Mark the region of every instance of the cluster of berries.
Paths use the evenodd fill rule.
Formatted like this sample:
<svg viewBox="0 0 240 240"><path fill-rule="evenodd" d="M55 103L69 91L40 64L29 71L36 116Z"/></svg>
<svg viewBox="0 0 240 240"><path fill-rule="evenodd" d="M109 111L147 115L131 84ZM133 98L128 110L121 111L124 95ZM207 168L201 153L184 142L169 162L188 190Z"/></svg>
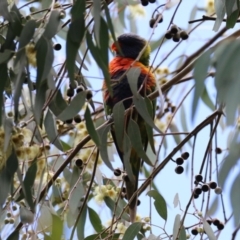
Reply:
<svg viewBox="0 0 240 240"><path fill-rule="evenodd" d="M161 13L157 13L159 14L156 14L156 16L151 18L149 22L150 27L153 28L155 24L163 22L163 15Z"/></svg>
<svg viewBox="0 0 240 240"><path fill-rule="evenodd" d="M215 193L218 194L222 192L221 188L219 187L217 187L217 183L213 181L212 181L208 183L204 183L200 186L202 187L196 187L194 190L194 197L195 199L199 197L199 195L203 192L207 192L211 189L215 189ZM203 180L203 176L200 174L199 174L195 176L195 182L193 183L197 184L200 184Z"/></svg>
<svg viewBox="0 0 240 240"><path fill-rule="evenodd" d="M175 172L178 174L179 174L183 173L184 169L183 166L181 166L184 162L185 159L186 161L189 157L189 153L187 152L185 152L181 154L181 157L178 157L175 161L178 166L175 168Z"/></svg>
<svg viewBox="0 0 240 240"><path fill-rule="evenodd" d="M224 223L223 223L218 219L210 219L206 220L210 226L212 224L216 226L218 230L223 230L224 228ZM196 235L195 236L199 233L205 233L204 229L200 227L193 227L191 231L192 235Z"/></svg>
<svg viewBox="0 0 240 240"><path fill-rule="evenodd" d="M154 3L157 1L155 0L141 0L141 4L144 6L146 6L150 3Z"/></svg>
<svg viewBox="0 0 240 240"><path fill-rule="evenodd" d="M181 38L183 40L189 39L188 38L189 36L187 32L183 30L182 30L177 26L173 24L170 29L166 32L165 37L167 39L171 39L175 42L179 42Z"/></svg>

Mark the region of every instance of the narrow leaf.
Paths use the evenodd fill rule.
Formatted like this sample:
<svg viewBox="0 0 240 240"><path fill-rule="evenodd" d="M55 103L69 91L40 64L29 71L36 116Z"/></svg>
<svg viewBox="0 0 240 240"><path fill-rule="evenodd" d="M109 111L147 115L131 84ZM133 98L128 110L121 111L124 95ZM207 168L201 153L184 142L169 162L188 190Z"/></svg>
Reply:
<svg viewBox="0 0 240 240"><path fill-rule="evenodd" d="M76 187L71 191L73 191L71 197L70 195L69 204L70 211L74 214L76 212L77 208L78 207L80 203L80 199L83 197L84 193L84 189L82 185L82 182L78 182Z"/></svg>
<svg viewBox="0 0 240 240"><path fill-rule="evenodd" d="M51 143L53 143L59 150L63 151L63 147L60 140L59 141L58 133L56 127L56 123L50 110L48 110L46 115L45 117L44 124L46 132Z"/></svg>
<svg viewBox="0 0 240 240"><path fill-rule="evenodd" d="M165 199L162 197L160 193L155 190L152 190L148 192L147 195L154 198L155 201L154 202L155 207L159 215L166 221L167 219L167 207Z"/></svg>
<svg viewBox="0 0 240 240"><path fill-rule="evenodd" d="M131 224L126 231L122 239L123 240L134 240L134 239L137 235L141 229L143 225L144 224L140 222L136 222L132 224Z"/></svg>
<svg viewBox="0 0 240 240"><path fill-rule="evenodd" d="M146 154L146 153L143 149L142 140L140 132L138 125L134 120L130 119L129 121L128 128L128 135L130 139L132 145L135 150L139 156L140 157L145 161L148 165L153 166L151 161Z"/></svg>
<svg viewBox="0 0 240 240"><path fill-rule="evenodd" d="M97 131L99 138L101 145L100 143L99 150L103 161L112 171L113 169L113 168L111 163L109 159L108 152L108 145L107 140L108 134L110 127L109 125L102 127Z"/></svg>
<svg viewBox="0 0 240 240"><path fill-rule="evenodd" d="M86 126L88 132L94 142L97 146L100 146L100 141L99 136L96 130L92 120L89 108L87 107L85 112L85 116Z"/></svg>
<svg viewBox="0 0 240 240"><path fill-rule="evenodd" d="M205 220L204 218L203 221L203 227L209 239L210 240L217 240L217 238L215 236L213 231L211 227Z"/></svg>
<svg viewBox="0 0 240 240"><path fill-rule="evenodd" d="M77 233L78 239L84 239L84 230L86 222L87 213L87 209L86 204L83 209L82 213L79 220L77 224Z"/></svg>
<svg viewBox="0 0 240 240"><path fill-rule="evenodd" d="M177 236L179 231L181 221L180 223L180 216L178 213L175 217L175 219L173 229L173 240L177 240Z"/></svg>
<svg viewBox="0 0 240 240"><path fill-rule="evenodd" d="M129 85L133 94L133 97L134 95L137 99L140 96L138 92L138 79L140 75L141 71L142 70L138 67L133 67L129 69L126 75L128 80Z"/></svg>
<svg viewBox="0 0 240 240"><path fill-rule="evenodd" d="M35 30L36 26L36 21L34 20L29 20L25 25L23 29L19 38L19 45L18 50L19 50L27 45L33 37L34 35Z"/></svg>
<svg viewBox="0 0 240 240"><path fill-rule="evenodd" d="M114 132L115 130L117 144L120 150L122 149L123 136L124 132L124 115L125 109L122 101L121 101L116 104L115 105L113 109L113 113L114 127Z"/></svg>
<svg viewBox="0 0 240 240"><path fill-rule="evenodd" d="M100 218L99 216L92 208L88 207L89 218L92 225L96 232L101 232L103 229L102 223Z"/></svg>
<svg viewBox="0 0 240 240"><path fill-rule="evenodd" d="M52 10L47 24L45 28L45 30L43 34L43 36L49 39L50 39L55 36L55 35L59 29L58 29L60 22L60 11L58 10Z"/></svg>
<svg viewBox="0 0 240 240"><path fill-rule="evenodd" d="M79 111L81 110L85 103L86 96L86 92L85 91L81 91L83 92L78 93L72 100L68 106L58 115L58 118L62 120L63 121L70 119L71 119L78 114Z"/></svg>

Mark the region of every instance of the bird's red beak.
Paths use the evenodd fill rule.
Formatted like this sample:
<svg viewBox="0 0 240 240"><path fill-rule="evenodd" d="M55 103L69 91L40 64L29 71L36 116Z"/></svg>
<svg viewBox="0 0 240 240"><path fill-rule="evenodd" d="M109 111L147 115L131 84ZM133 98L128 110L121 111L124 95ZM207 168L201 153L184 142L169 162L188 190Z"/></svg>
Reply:
<svg viewBox="0 0 240 240"><path fill-rule="evenodd" d="M112 51L117 52L117 47L115 43L113 43L111 47Z"/></svg>

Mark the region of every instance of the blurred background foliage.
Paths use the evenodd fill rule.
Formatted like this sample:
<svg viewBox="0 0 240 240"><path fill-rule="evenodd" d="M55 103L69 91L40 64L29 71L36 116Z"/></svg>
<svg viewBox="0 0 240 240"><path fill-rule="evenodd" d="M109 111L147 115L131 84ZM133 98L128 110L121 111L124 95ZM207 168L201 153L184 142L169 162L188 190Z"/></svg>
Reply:
<svg viewBox="0 0 240 240"><path fill-rule="evenodd" d="M186 7L184 1L122 0L30 1L0 0L0 125L0 167L1 239L13 240L18 239L84 239L88 240L99 239L177 239L181 240L190 239L237 239L240 222L239 204L240 200L239 147L240 142L239 131L240 126L239 107L240 43L238 39L240 32L235 26L239 21L240 4L238 0L210 0L191 3L188 9L190 17L185 17ZM124 109L118 107L114 114L117 121L104 115L101 94L103 77L111 90L108 62L113 57L109 46L124 32L138 33L147 39L152 49L151 70L155 75L158 85L157 90L148 98L157 100L156 119L151 123L145 104L136 107L143 115L148 125L155 129L152 141L157 151L156 156L151 150L146 151L151 164L144 164L141 170L141 182L138 193L143 207L144 218L139 213L135 223L130 223L124 189L123 170L109 132L111 124L118 124L119 128L124 124ZM187 181L174 178L185 171ZM139 141L131 135L129 142L135 146ZM206 22L211 23L211 29L200 29ZM174 196L168 194L175 185ZM229 227L224 235L225 225ZM138 145L139 152L143 146Z"/></svg>

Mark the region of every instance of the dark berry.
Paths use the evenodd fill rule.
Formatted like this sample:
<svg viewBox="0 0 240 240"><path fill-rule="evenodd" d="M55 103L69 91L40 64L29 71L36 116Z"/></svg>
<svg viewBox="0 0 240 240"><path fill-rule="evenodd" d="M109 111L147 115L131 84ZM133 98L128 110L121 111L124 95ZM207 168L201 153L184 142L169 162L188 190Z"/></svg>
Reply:
<svg viewBox="0 0 240 240"><path fill-rule="evenodd" d="M172 38L174 42L179 42L180 40L180 36L177 32L175 35L174 33Z"/></svg>
<svg viewBox="0 0 240 240"><path fill-rule="evenodd" d="M183 173L184 169L182 166L178 166L175 168L175 172L178 174L179 174Z"/></svg>
<svg viewBox="0 0 240 240"><path fill-rule="evenodd" d="M200 196L198 194L194 194L194 199L196 199Z"/></svg>
<svg viewBox="0 0 240 240"><path fill-rule="evenodd" d="M217 187L217 183L213 181L212 180L209 184L209 186L211 189L215 189Z"/></svg>
<svg viewBox="0 0 240 240"><path fill-rule="evenodd" d="M67 91L67 96L69 97L73 97L74 95L74 89L70 88L68 88Z"/></svg>
<svg viewBox="0 0 240 240"><path fill-rule="evenodd" d="M82 121L80 115L79 114L75 116L74 119L75 123L80 123Z"/></svg>
<svg viewBox="0 0 240 240"><path fill-rule="evenodd" d="M123 175L123 179L125 182L129 182L130 181L128 175Z"/></svg>
<svg viewBox="0 0 240 240"><path fill-rule="evenodd" d="M78 86L80 87L76 87L78 88L76 89L77 93L79 93L85 90L84 89L82 86Z"/></svg>
<svg viewBox="0 0 240 240"><path fill-rule="evenodd" d="M222 149L218 147L215 149L215 151L217 154L221 154L222 153Z"/></svg>
<svg viewBox="0 0 240 240"><path fill-rule="evenodd" d="M194 194L200 195L202 193L202 189L198 187L194 189Z"/></svg>
<svg viewBox="0 0 240 240"><path fill-rule="evenodd" d="M212 219L213 225L218 226L220 222L219 219L215 218L217 219L213 219L213 221Z"/></svg>
<svg viewBox="0 0 240 240"><path fill-rule="evenodd" d="M114 172L115 177L116 176L120 176L121 174L121 170L119 169L115 169Z"/></svg>
<svg viewBox="0 0 240 240"><path fill-rule="evenodd" d="M153 28L155 24L156 20L152 18L151 20L150 18L149 25L152 29Z"/></svg>
<svg viewBox="0 0 240 240"><path fill-rule="evenodd" d="M197 235L198 233L198 232L197 228L193 228L191 231L191 232L193 235Z"/></svg>
<svg viewBox="0 0 240 240"><path fill-rule="evenodd" d="M220 223L217 225L218 230L223 230L224 228L224 224L222 222L218 222Z"/></svg>
<svg viewBox="0 0 240 240"><path fill-rule="evenodd" d="M57 44L54 44L53 48L55 48L53 49L57 51L61 50L62 47L60 43L56 43Z"/></svg>
<svg viewBox="0 0 240 240"><path fill-rule="evenodd" d="M172 25L170 29L170 31L173 35L174 34L178 33L179 30L177 26L176 25Z"/></svg>
<svg viewBox="0 0 240 240"><path fill-rule="evenodd" d="M165 113L169 112L169 108L165 108L164 111Z"/></svg>
<svg viewBox="0 0 240 240"><path fill-rule="evenodd" d="M155 3L157 1L155 0L147 0L151 3Z"/></svg>
<svg viewBox="0 0 240 240"><path fill-rule="evenodd" d="M73 120L74 119L69 119L64 122L67 124L71 124Z"/></svg>
<svg viewBox="0 0 240 240"><path fill-rule="evenodd" d="M93 96L92 91L88 90L90 91L87 91L86 96L87 100L90 100L92 97Z"/></svg>
<svg viewBox="0 0 240 240"><path fill-rule="evenodd" d="M141 3L143 6L147 6L149 2L148 0L141 0Z"/></svg>
<svg viewBox="0 0 240 240"><path fill-rule="evenodd" d="M207 184L203 184L202 187L202 191L205 192L209 191L209 186Z"/></svg>
<svg viewBox="0 0 240 240"><path fill-rule="evenodd" d="M189 157L189 153L187 152L185 152L181 154L181 157L185 160L187 160Z"/></svg>
<svg viewBox="0 0 240 240"><path fill-rule="evenodd" d="M165 35L166 40L167 39L171 39L172 37L172 33L169 31L167 31Z"/></svg>
<svg viewBox="0 0 240 240"><path fill-rule="evenodd" d="M137 206L138 206L142 203L141 202L138 198L137 202Z"/></svg>
<svg viewBox="0 0 240 240"><path fill-rule="evenodd" d="M195 176L195 180L198 182L200 182L204 179L203 178L201 174L199 174Z"/></svg>
<svg viewBox="0 0 240 240"><path fill-rule="evenodd" d="M182 165L184 163L184 159L181 157L177 158L176 161L177 165Z"/></svg>
<svg viewBox="0 0 240 240"><path fill-rule="evenodd" d="M159 23L163 22L163 17L161 13L157 14L155 18L156 20L159 19L158 22Z"/></svg>
<svg viewBox="0 0 240 240"><path fill-rule="evenodd" d="M123 194L124 193L126 193L126 188L124 186L122 189Z"/></svg>
<svg viewBox="0 0 240 240"><path fill-rule="evenodd" d="M212 224L212 220L210 219L209 219L205 221L209 222L208 223L210 226Z"/></svg>
<svg viewBox="0 0 240 240"><path fill-rule="evenodd" d="M79 168L81 168L83 164L83 161L81 159L77 159L75 162L75 165Z"/></svg>
<svg viewBox="0 0 240 240"><path fill-rule="evenodd" d="M189 36L186 31L182 31L179 33L182 40L184 40L188 39Z"/></svg>
<svg viewBox="0 0 240 240"><path fill-rule="evenodd" d="M171 106L171 111L172 113L175 112L176 108L176 106Z"/></svg>

